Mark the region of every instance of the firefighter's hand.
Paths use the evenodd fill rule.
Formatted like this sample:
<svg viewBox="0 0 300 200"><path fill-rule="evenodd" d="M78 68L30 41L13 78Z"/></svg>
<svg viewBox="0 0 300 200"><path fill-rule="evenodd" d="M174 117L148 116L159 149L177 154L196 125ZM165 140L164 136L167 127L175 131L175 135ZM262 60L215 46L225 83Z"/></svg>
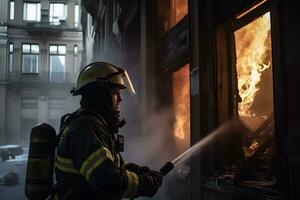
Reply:
<svg viewBox="0 0 300 200"><path fill-rule="evenodd" d="M139 188L139 196L147 196L151 197L154 196L160 186L161 186L163 178L163 175L159 172L152 170L147 171L149 172L139 173L138 173L140 185Z"/></svg>
<svg viewBox="0 0 300 200"><path fill-rule="evenodd" d="M125 169L133 172L138 174L141 173L146 173L151 171L148 167L144 166L140 166L136 164L132 163L126 163L124 167Z"/></svg>

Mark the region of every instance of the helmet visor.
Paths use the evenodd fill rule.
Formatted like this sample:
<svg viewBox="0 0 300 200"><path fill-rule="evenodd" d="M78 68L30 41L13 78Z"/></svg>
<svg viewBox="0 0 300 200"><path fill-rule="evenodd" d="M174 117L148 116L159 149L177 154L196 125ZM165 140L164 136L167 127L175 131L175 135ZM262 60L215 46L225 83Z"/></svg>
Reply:
<svg viewBox="0 0 300 200"><path fill-rule="evenodd" d="M130 94L135 95L135 90L130 78L126 70L124 70L123 77L124 84L127 88L130 93Z"/></svg>

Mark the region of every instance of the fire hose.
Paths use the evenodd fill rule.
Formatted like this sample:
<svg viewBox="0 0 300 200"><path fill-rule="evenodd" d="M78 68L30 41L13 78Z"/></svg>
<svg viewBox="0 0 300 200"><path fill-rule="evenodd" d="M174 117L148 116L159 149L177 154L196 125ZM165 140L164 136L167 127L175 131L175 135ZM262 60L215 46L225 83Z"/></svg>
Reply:
<svg viewBox="0 0 300 200"><path fill-rule="evenodd" d="M173 169L178 165L193 156L198 154L207 147L207 145L211 143L216 137L220 135L232 133L236 131L243 130L244 130L244 126L236 119L232 119L232 120L226 122L219 127L215 130L210 133L205 137L195 144L188 149L173 160L172 161L168 161L166 164L161 167L160 171L164 177L166 175Z"/></svg>

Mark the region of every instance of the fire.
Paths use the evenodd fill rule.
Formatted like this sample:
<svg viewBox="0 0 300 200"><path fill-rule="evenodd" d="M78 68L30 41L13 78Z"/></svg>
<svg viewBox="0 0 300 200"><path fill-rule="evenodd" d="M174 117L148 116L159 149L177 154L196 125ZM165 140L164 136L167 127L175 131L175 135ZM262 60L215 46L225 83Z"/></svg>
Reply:
<svg viewBox="0 0 300 200"><path fill-rule="evenodd" d="M188 0L176 0L174 3L176 7L176 12L175 16L176 14L175 20L177 24L186 14L187 16L188 10Z"/></svg>
<svg viewBox="0 0 300 200"><path fill-rule="evenodd" d="M190 132L190 91L189 70L189 65L185 65L184 67L173 73L172 77L173 83L173 107L175 119L175 122L173 126L174 130L175 136L180 139L185 139L186 136L189 136Z"/></svg>
<svg viewBox="0 0 300 200"><path fill-rule="evenodd" d="M188 0L171 0L170 3L170 7L171 11L169 21L169 27L166 29L168 30L175 26L178 22L188 14Z"/></svg>
<svg viewBox="0 0 300 200"><path fill-rule="evenodd" d="M261 81L262 72L269 68L271 65L271 57L270 53L271 49L270 37L270 11L256 20L240 29L235 32L236 50L237 64L236 62L237 70L238 86L239 94L241 98L241 102L239 102L238 109L240 116L255 116L255 114L251 108L254 101L257 93L260 89L257 84Z"/></svg>

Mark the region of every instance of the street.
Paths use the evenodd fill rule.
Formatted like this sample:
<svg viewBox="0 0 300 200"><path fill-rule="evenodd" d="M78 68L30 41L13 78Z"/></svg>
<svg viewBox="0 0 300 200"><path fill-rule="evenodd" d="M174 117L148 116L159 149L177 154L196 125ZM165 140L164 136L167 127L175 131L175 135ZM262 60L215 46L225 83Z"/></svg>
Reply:
<svg viewBox="0 0 300 200"><path fill-rule="evenodd" d="M17 185L13 186L9 186L1 185L0 188L0 199L3 200L22 200L26 199L24 188L25 181L26 169L27 159L26 161L27 156L26 155L22 155L20 156L16 156L15 160L4 161L0 161L0 177L6 176L5 175L10 172L13 171L18 175L19 180Z"/></svg>

